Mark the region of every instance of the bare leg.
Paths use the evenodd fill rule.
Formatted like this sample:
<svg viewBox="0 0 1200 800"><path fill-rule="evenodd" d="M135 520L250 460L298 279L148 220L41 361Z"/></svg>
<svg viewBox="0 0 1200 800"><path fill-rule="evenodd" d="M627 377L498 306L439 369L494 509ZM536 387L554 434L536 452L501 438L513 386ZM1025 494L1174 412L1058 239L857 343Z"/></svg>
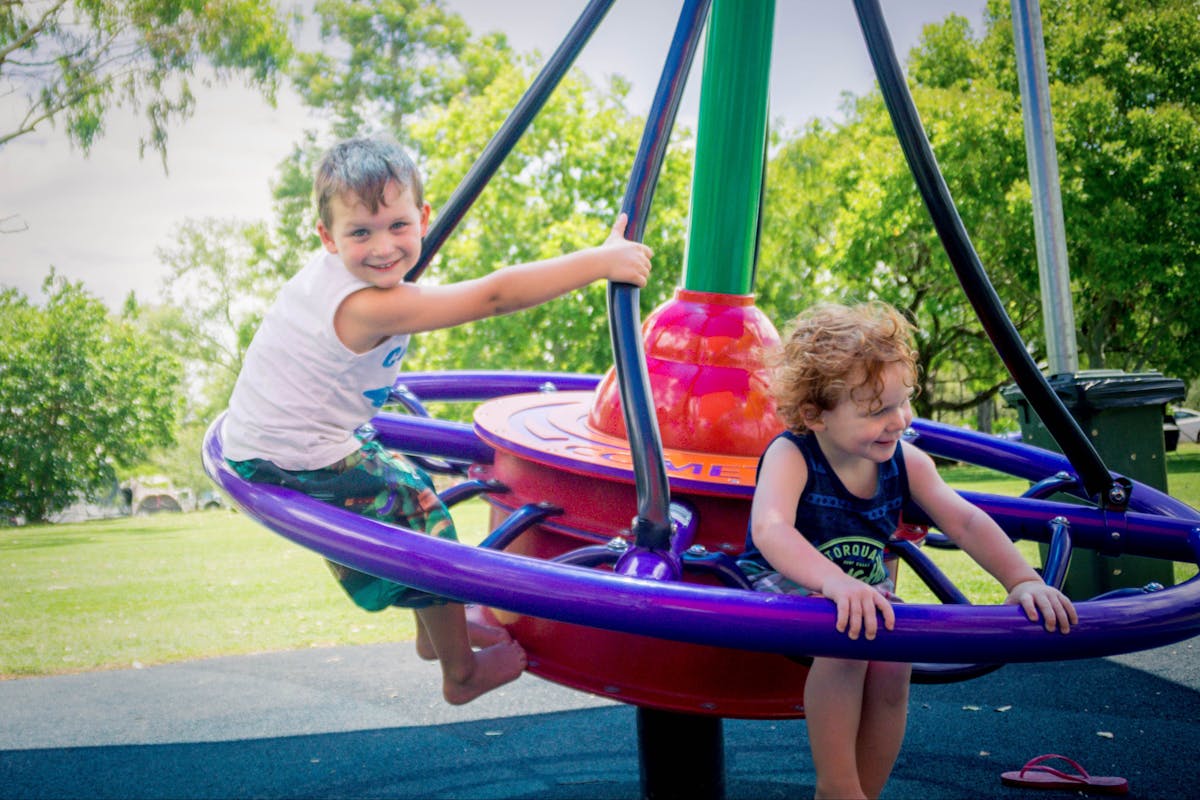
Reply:
<svg viewBox="0 0 1200 800"><path fill-rule="evenodd" d="M420 614L414 611L415 624L416 628L415 647L418 656L424 660L430 661L437 659L437 655L424 624Z"/></svg>
<svg viewBox="0 0 1200 800"><path fill-rule="evenodd" d="M519 677L526 665L526 654L519 644L511 639L485 648L477 652L472 649L468 636L466 617L463 606L451 603L416 610L421 626L441 665L443 678L443 695L447 702L454 705L464 704L489 691Z"/></svg>
<svg viewBox="0 0 1200 800"><path fill-rule="evenodd" d="M882 792L901 749L906 726L911 668L911 664L890 662L869 662L865 681L861 720L857 747L859 771L862 788L868 797L878 797Z"/></svg>
<svg viewBox="0 0 1200 800"><path fill-rule="evenodd" d="M867 662L828 658L815 658L806 680L804 702L810 744L816 776L815 798L861 799L866 797L860 782L856 745L860 728L860 719Z"/></svg>
<svg viewBox="0 0 1200 800"><path fill-rule="evenodd" d="M473 648L484 648L511 640L511 636L505 628L492 624L485 620L482 609L476 605L469 605L465 607L468 638ZM418 655L425 660L437 660L437 655L420 615L416 613L416 635L415 644Z"/></svg>

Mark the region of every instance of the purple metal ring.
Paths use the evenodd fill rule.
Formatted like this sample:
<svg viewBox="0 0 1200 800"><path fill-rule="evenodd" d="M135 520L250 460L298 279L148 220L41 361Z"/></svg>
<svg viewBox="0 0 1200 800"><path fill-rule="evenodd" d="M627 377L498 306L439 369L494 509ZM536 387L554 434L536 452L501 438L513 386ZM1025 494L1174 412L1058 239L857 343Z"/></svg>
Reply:
<svg viewBox="0 0 1200 800"><path fill-rule="evenodd" d="M1047 661L1104 656L1165 645L1200 634L1200 578L1151 594L1076 603L1081 622L1067 635L1049 634L1013 606L933 606L910 604L896 606L896 629L881 632L874 641L851 640L835 631L833 607L823 599L774 595L669 581L644 580L453 543L354 515L285 488L242 481L223 459L220 434L223 416L212 424L205 438L203 457L206 470L242 510L277 533L350 567L453 599L475 602L532 616L648 636L737 649L824 656L937 663ZM1185 506L1193 521L1139 514L1125 532L1133 551L1140 538L1165 540L1158 546L1200 561L1200 523L1192 524L1197 514ZM1047 502L1014 499L1000 504L1005 513ZM1084 517L1093 510L1052 503Z"/></svg>

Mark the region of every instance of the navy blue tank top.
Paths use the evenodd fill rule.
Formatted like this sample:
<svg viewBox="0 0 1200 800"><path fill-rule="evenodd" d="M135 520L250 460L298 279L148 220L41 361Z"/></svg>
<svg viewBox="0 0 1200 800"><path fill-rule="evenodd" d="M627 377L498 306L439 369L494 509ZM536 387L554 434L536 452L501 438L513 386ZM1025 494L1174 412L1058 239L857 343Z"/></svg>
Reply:
<svg viewBox="0 0 1200 800"><path fill-rule="evenodd" d="M888 578L883 562L884 548L898 525L902 508L909 499L909 487L901 448L898 444L893 458L879 465L877 488L871 499L858 497L845 488L822 452L815 436L785 431L775 438L785 438L801 451L807 464L808 478L797 505L794 525L816 548L850 575L874 586ZM748 528L743 559L753 561L766 568L772 568L754 545Z"/></svg>

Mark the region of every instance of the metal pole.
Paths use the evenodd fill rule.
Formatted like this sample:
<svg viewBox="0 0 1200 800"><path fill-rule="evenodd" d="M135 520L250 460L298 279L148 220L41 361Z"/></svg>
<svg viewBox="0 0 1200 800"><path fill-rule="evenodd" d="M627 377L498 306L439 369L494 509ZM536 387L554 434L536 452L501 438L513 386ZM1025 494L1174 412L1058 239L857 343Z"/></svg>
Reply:
<svg viewBox="0 0 1200 800"><path fill-rule="evenodd" d="M640 328L639 289L631 284L609 283L607 290L608 310L615 368L637 488L638 510L632 526L637 546L663 551L669 547L671 530L669 481L662 455L662 439L655 411ZM626 238L641 242L654 191L685 84L709 12L710 0L687 0L683 6L635 161L621 210L628 214Z"/></svg>
<svg viewBox="0 0 1200 800"><path fill-rule="evenodd" d="M1033 203L1036 245L1049 374L1076 373L1079 367L1058 169L1049 96L1046 60L1038 0L1011 0L1016 60L1023 111L1025 140Z"/></svg>
<svg viewBox="0 0 1200 800"><path fill-rule="evenodd" d="M1059 398L1025 347L980 261L938 167L898 61L878 0L853 0L884 99L904 153L939 236L962 287L1003 363L1082 479L1089 496L1096 497L1106 509L1124 510L1129 501L1129 479L1111 475L1093 444Z"/></svg>
<svg viewBox="0 0 1200 800"><path fill-rule="evenodd" d="M724 800L725 784L723 721L720 717L694 715L645 707L637 707L637 733L639 745L642 800Z"/></svg>
<svg viewBox="0 0 1200 800"><path fill-rule="evenodd" d="M591 0L567 35L472 166L430 227L423 241L422 252L417 264L405 274L405 281L414 282L418 280L446 240L457 226L558 85L616 0Z"/></svg>

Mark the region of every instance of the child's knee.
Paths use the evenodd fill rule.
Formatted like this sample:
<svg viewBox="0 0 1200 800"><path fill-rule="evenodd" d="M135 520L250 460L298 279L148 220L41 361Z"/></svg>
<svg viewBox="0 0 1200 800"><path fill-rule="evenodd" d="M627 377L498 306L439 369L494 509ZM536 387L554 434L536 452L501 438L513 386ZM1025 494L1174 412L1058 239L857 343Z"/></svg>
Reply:
<svg viewBox="0 0 1200 800"><path fill-rule="evenodd" d="M878 701L893 705L906 705L908 701L911 678L911 665L907 663L887 662L871 662L868 679L871 683L872 693Z"/></svg>

